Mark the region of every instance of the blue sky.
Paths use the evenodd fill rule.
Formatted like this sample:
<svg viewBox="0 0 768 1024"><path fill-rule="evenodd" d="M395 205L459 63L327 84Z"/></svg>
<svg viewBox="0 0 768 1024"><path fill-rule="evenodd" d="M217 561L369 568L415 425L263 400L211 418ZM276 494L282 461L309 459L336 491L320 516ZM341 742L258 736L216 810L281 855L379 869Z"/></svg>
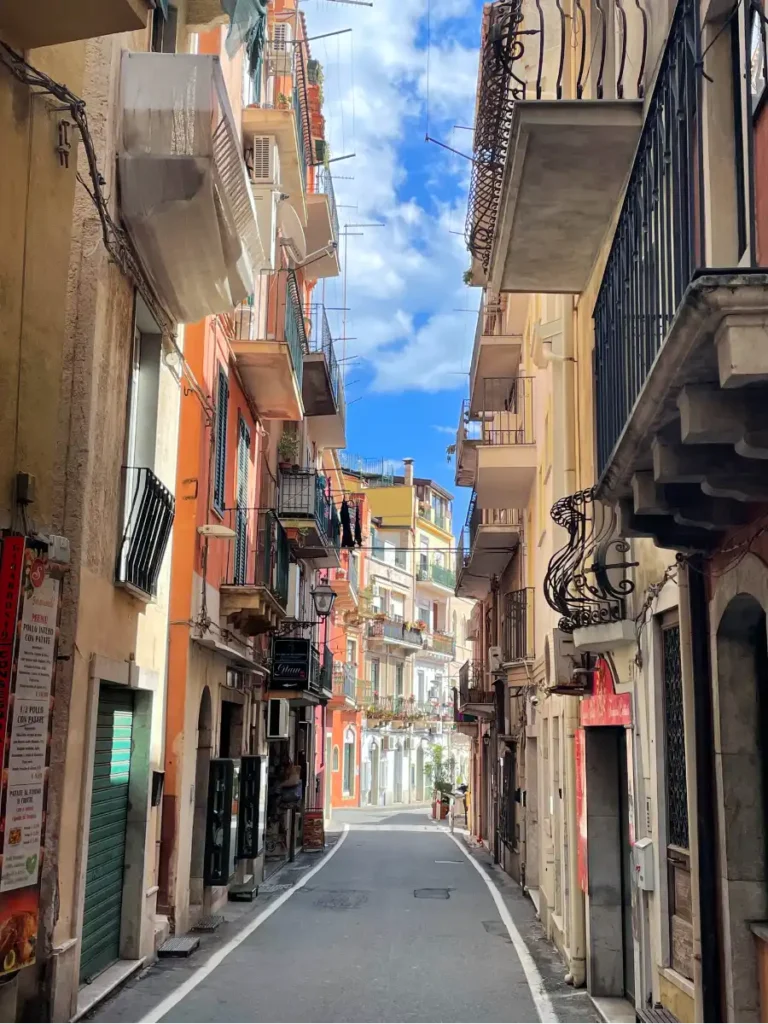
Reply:
<svg viewBox="0 0 768 1024"><path fill-rule="evenodd" d="M374 0L373 9L321 0L302 0L310 36L350 28L353 32L310 43L313 56L323 64L325 129L333 157L355 152L355 158L332 163L341 225L379 223L384 227L360 229L349 227L346 368L348 412L348 451L370 458L415 458L417 475L432 477L455 493L455 529L461 528L469 496L467 489L456 489L445 449L453 440L465 390L477 315L459 310L478 308L480 291L463 286L462 273L470 264L463 233L470 163L424 140L428 115L430 135L466 153L471 150L471 133L452 126L472 124L483 0ZM319 283L315 294L330 307L343 306L341 278ZM328 311L334 337L342 336L341 312Z"/></svg>

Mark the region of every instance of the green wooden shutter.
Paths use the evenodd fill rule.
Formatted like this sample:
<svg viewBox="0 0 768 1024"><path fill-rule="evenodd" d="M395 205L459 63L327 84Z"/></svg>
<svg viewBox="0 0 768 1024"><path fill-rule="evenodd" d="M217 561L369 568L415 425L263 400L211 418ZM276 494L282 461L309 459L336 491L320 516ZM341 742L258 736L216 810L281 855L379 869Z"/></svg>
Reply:
<svg viewBox="0 0 768 1024"><path fill-rule="evenodd" d="M247 540L249 476L250 454L250 431L241 417L238 427L237 477L235 559L235 582L241 585L246 583L248 545Z"/></svg>
<svg viewBox="0 0 768 1024"><path fill-rule="evenodd" d="M98 707L94 767L80 967L81 983L99 973L119 958L119 949L133 720L133 694L127 687L101 686Z"/></svg>
<svg viewBox="0 0 768 1024"><path fill-rule="evenodd" d="M226 885L228 881L231 843L232 806L234 777L234 762L229 759L212 759L210 763L204 863L204 885Z"/></svg>
<svg viewBox="0 0 768 1024"><path fill-rule="evenodd" d="M238 816L237 859L253 859L261 852L263 841L263 822L264 808L259 806L262 784L262 773L264 769L264 759L260 756L242 756L241 764Z"/></svg>
<svg viewBox="0 0 768 1024"><path fill-rule="evenodd" d="M226 374L220 368L218 383L218 398L216 412L216 431L214 469L214 506L220 513L225 509L226 455L228 404L229 391Z"/></svg>

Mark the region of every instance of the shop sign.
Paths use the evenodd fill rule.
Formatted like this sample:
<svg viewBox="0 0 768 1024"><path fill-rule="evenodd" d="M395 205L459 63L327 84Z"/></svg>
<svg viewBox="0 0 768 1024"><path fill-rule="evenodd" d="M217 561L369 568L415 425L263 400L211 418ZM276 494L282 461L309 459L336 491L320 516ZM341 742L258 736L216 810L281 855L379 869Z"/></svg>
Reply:
<svg viewBox="0 0 768 1024"><path fill-rule="evenodd" d="M0 975L35 963L39 916L39 885L43 850L50 742L50 730L59 617L59 581L51 576L46 551L25 545L24 537L3 538L0 560L0 691L11 696L1 700L0 737L4 738L3 753L5 769L0 798L0 846L3 854L0 869ZM21 569L9 687L7 672L8 627L13 607L14 572L7 563L18 559Z"/></svg>
<svg viewBox="0 0 768 1024"><path fill-rule="evenodd" d="M310 640L301 638L292 638L274 637L272 648L272 681L269 688L276 689L304 689L308 687L310 675Z"/></svg>

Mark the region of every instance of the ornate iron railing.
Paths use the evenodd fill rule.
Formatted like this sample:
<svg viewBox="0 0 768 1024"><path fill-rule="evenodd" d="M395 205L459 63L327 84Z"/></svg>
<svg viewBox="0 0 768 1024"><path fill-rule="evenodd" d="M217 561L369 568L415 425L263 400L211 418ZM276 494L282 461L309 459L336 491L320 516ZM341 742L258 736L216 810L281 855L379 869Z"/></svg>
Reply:
<svg viewBox="0 0 768 1024"><path fill-rule="evenodd" d="M568 543L550 559L544 583L544 595L551 608L562 615L558 627L568 634L579 628L619 621L626 617L626 599L634 591L634 582L628 577L628 570L639 564L628 560L630 543L618 535L615 508L596 499L596 487L562 498L551 509L552 520L568 532Z"/></svg>
<svg viewBox="0 0 768 1024"><path fill-rule="evenodd" d="M223 585L265 587L276 598L282 607L286 609L288 597L290 557L288 539L275 511L269 510L256 512L255 517L255 531L251 532L251 517L255 514L249 509L235 508L226 510L226 523L235 530L235 539L229 543Z"/></svg>
<svg viewBox="0 0 768 1024"><path fill-rule="evenodd" d="M175 498L148 467L125 467L125 502L124 529L116 566L116 580L149 597L156 595L158 578L175 516Z"/></svg>
<svg viewBox="0 0 768 1024"><path fill-rule="evenodd" d="M337 510L331 498L327 481L314 471L280 472L279 483L278 514L284 518L314 518L329 545L338 549L340 545L340 522Z"/></svg>
<svg viewBox="0 0 768 1024"><path fill-rule="evenodd" d="M455 573L453 569L446 567L435 562L430 562L427 556L422 556L416 571L416 580L423 582L430 581L452 590L455 586Z"/></svg>
<svg viewBox="0 0 768 1024"><path fill-rule="evenodd" d="M701 56L698 11L695 0L679 0L664 50L595 307L595 377L598 474L602 474L621 435L638 396L696 269L704 263L704 219L700 211L704 189L701 154L700 64Z"/></svg>
<svg viewBox="0 0 768 1024"><path fill-rule="evenodd" d="M495 697L494 691L488 688L486 673L480 660L469 660L464 663L459 671L459 691L460 701L462 705L469 702L480 703L495 703Z"/></svg>
<svg viewBox="0 0 768 1024"><path fill-rule="evenodd" d="M523 588L506 594L504 599L502 629L502 655L505 663L528 661L534 659L534 634L533 630L534 588Z"/></svg>
<svg viewBox="0 0 768 1024"><path fill-rule="evenodd" d="M502 378L484 378L480 394L476 402L465 399L461 409L460 432L462 445L468 442L486 445L514 445L533 444L535 440L534 427L534 377L506 377Z"/></svg>
<svg viewBox="0 0 768 1024"><path fill-rule="evenodd" d="M576 73L574 99L628 98L627 93L643 97L648 30L648 19L641 0L633 0L639 19L640 40L634 40L629 62L628 0L616 0L615 9L618 33L612 33L613 20L606 0L595 0L595 17L588 19L583 0L575 0L573 17L567 16L560 0L554 5L536 2L536 11L531 10L530 25L524 26L523 0L497 0L485 9L473 157L465 237L469 250L488 273L511 134L514 105L518 100L543 99L545 81L553 81L552 68L545 68L545 54L558 54L552 99L563 99L567 56ZM611 32L616 78L606 90L605 72ZM636 81L625 83L630 65L637 69Z"/></svg>

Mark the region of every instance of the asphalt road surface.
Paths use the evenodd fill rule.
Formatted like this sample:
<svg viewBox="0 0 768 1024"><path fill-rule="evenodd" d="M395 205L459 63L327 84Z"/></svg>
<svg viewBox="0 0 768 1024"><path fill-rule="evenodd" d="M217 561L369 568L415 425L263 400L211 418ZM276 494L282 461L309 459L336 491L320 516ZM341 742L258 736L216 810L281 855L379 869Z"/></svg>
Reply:
<svg viewBox="0 0 768 1024"><path fill-rule="evenodd" d="M537 934L533 944L522 936L534 921L522 894L511 904L476 866L463 843L430 825L424 811L403 813L349 812L345 832L300 889L285 889L260 911L256 907L230 938L178 966L157 965L102 1008L93 1019L106 1021L243 1022L347 1022L596 1020L585 996L561 984L562 973ZM515 924L516 908L525 910L525 920Z"/></svg>

